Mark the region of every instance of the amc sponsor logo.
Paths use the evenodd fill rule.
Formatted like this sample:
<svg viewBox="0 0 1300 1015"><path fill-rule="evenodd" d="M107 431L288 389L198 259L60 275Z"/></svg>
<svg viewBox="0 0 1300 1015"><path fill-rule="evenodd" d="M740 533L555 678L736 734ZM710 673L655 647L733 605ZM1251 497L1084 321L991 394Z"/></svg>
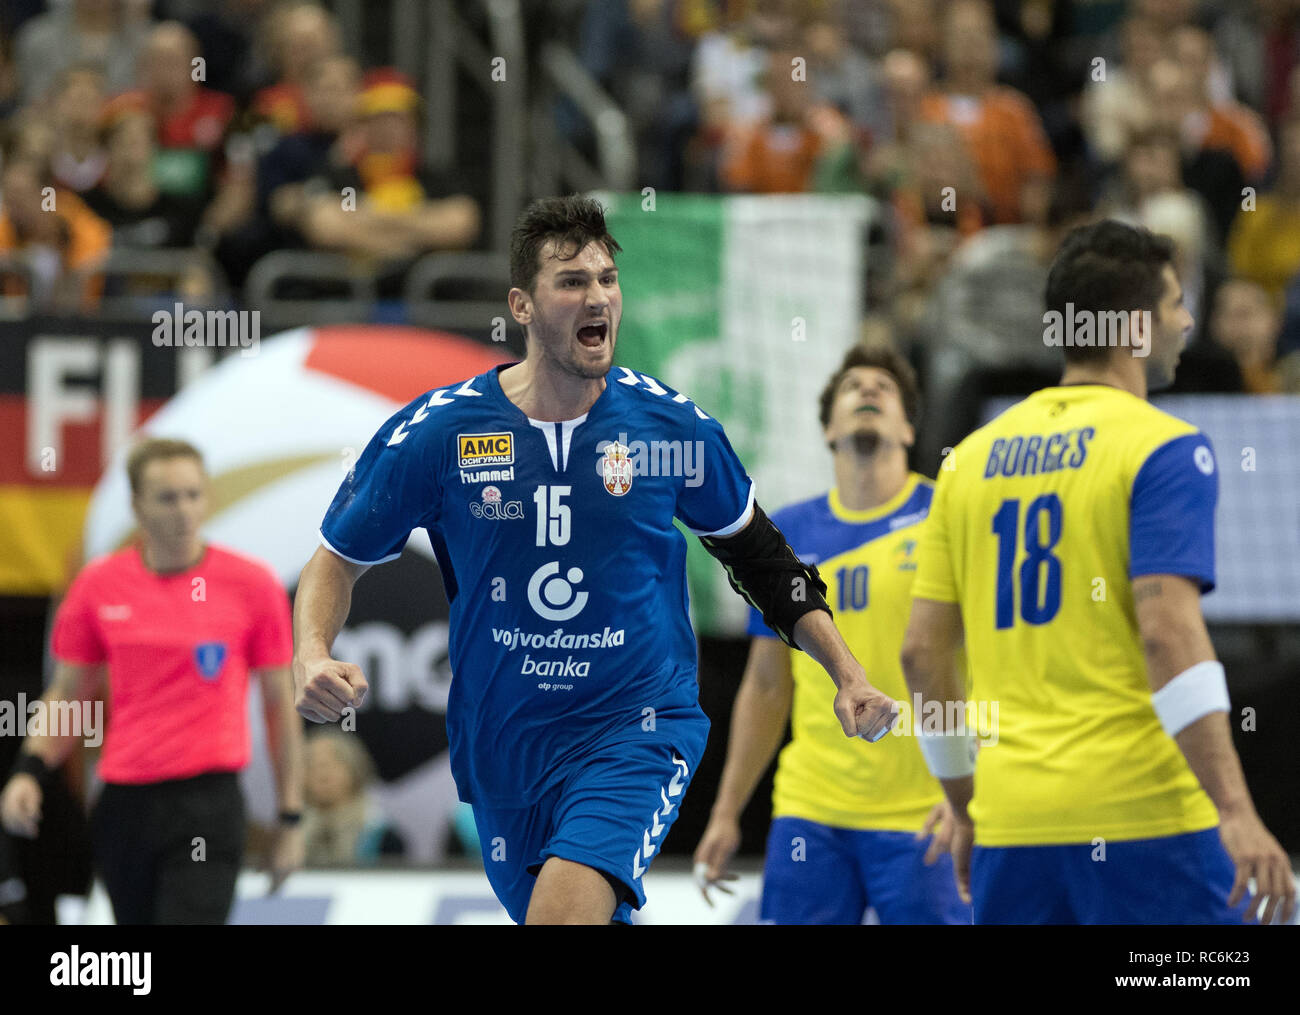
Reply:
<svg viewBox="0 0 1300 1015"><path fill-rule="evenodd" d="M487 466L505 466L514 464L513 443L513 433L457 434L459 469L479 468Z"/></svg>

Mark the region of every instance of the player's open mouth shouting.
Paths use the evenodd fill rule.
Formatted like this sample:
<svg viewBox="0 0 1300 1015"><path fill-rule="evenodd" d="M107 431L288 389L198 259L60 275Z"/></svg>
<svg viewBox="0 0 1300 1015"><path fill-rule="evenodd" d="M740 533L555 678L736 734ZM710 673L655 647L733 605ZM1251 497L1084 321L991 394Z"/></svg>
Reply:
<svg viewBox="0 0 1300 1015"><path fill-rule="evenodd" d="M580 344L586 348L599 349L604 345L609 332L609 323L605 318L590 320L579 327L576 334Z"/></svg>

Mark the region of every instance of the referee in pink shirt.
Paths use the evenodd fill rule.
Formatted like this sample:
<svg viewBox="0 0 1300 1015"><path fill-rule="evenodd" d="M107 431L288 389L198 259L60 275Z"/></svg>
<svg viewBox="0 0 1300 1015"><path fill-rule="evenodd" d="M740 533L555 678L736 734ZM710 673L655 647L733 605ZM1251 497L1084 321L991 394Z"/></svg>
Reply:
<svg viewBox="0 0 1300 1015"><path fill-rule="evenodd" d="M98 772L104 785L91 820L95 860L120 924L223 924L228 917L242 860L245 836L244 803L237 776L252 754L247 703L250 672L260 677L281 814L270 859L274 887L301 864L302 731L293 703L291 619L286 594L266 565L201 540L200 529L207 511L207 480L200 453L185 441L149 439L132 450L127 465L140 542L88 564L77 576L57 612L52 639L55 674L44 703L99 698L107 678L108 720ZM72 751L76 735L30 735L0 799L0 817L10 834L35 837L40 819L44 783Z"/></svg>

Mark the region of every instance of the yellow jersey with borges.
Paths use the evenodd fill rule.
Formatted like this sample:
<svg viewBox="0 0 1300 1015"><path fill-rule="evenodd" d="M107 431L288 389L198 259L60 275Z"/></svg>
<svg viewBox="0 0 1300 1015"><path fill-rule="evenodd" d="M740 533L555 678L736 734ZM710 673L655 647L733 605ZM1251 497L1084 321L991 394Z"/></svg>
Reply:
<svg viewBox="0 0 1300 1015"><path fill-rule="evenodd" d="M1021 401L959 443L941 468L921 548L913 596L960 604L974 700L997 703L997 740L978 753L971 813L979 846L1012 846L1152 838L1202 830L1217 824L1217 812L1154 712L1130 582L1145 573L1186 575L1208 592L1214 585L1213 515L1217 497L1217 471L1210 443L1196 428L1117 388L1099 384L1046 388Z"/></svg>

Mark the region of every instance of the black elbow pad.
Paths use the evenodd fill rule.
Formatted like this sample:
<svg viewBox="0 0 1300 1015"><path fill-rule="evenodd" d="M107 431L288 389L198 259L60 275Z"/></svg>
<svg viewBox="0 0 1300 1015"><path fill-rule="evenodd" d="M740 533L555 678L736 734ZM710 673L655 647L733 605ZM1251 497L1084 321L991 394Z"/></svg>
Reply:
<svg viewBox="0 0 1300 1015"><path fill-rule="evenodd" d="M732 588L761 613L765 622L788 645L798 649L793 636L794 625L804 615L814 610L831 611L824 598L827 588L815 566L805 564L798 559L780 531L756 502L752 520L740 533L726 538L702 537L701 541L707 550L722 563Z"/></svg>

